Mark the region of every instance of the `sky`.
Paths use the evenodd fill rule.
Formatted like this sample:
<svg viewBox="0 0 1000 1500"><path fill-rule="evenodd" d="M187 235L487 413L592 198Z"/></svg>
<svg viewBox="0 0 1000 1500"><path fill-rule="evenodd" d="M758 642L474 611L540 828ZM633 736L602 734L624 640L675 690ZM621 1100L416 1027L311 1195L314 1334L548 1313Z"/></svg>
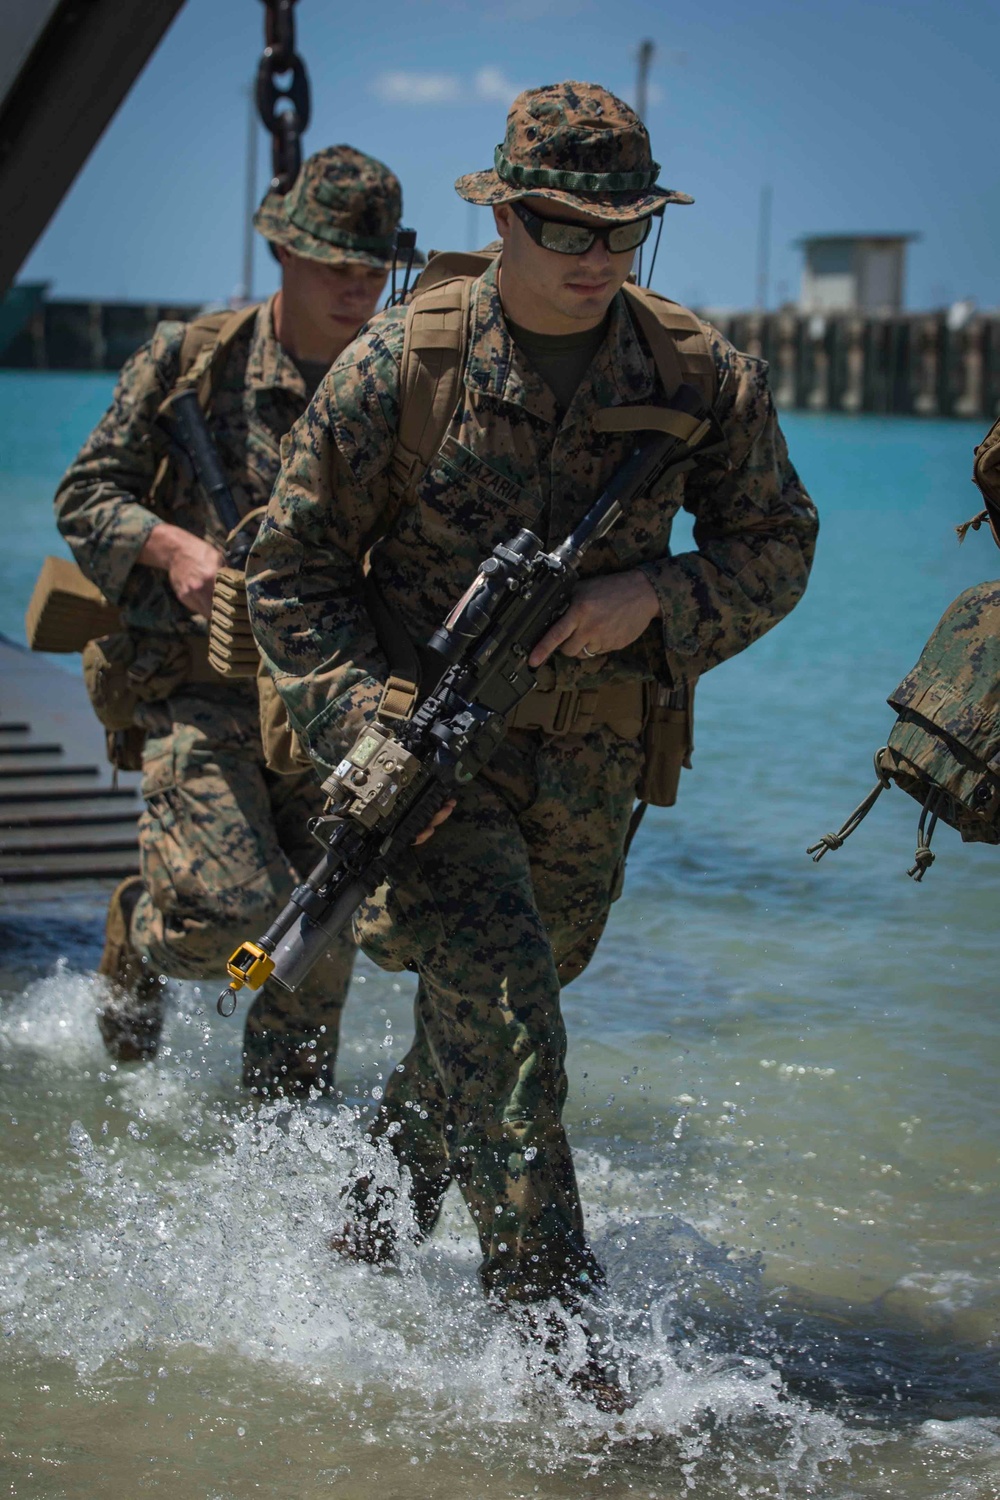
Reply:
<svg viewBox="0 0 1000 1500"><path fill-rule="evenodd" d="M510 101L520 89L565 78L596 82L634 99L637 49L645 37L655 43L647 120L662 182L694 195L695 207L668 207L653 286L680 301L715 308L752 307L756 300L761 189L773 194L768 306L797 297L801 272L800 235L827 232L915 232L921 237L909 250L906 302L914 310L972 297L983 308L1000 305L1000 159L995 148L995 60L1000 54L1000 7L975 0L918 0L907 5L864 0L715 0L712 5L676 6L642 0L382 0L379 5L297 0L297 44L309 72L314 107L305 150L346 141L388 162L404 184L404 216L425 248L472 248L493 238L489 209L473 209L453 193L457 175L491 165ZM50 296L195 302L226 299L241 280L250 84L264 40L261 0L187 0L20 274L20 280L50 281ZM276 285L275 266L258 236L253 292L263 295ZM260 131L259 191L270 177L269 137Z"/></svg>

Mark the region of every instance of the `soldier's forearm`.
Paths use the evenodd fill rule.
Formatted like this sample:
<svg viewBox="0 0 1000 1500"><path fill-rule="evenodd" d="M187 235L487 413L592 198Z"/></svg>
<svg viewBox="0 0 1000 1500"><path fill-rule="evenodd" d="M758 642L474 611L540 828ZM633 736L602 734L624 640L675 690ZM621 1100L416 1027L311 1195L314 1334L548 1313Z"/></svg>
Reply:
<svg viewBox="0 0 1000 1500"><path fill-rule="evenodd" d="M187 542L200 540L181 528L167 522L158 522L147 537L136 559L141 564L167 572L178 556L183 553Z"/></svg>
<svg viewBox="0 0 1000 1500"><path fill-rule="evenodd" d="M112 403L61 480L55 499L56 519L60 532L70 544L77 562L113 604L121 602L135 564L159 518L146 504L163 451L163 443L154 426L157 409L176 378L183 329L173 323L166 339L160 333L128 360L119 378Z"/></svg>
<svg viewBox="0 0 1000 1500"><path fill-rule="evenodd" d="M57 499L57 520L59 531L68 543L79 566L112 603L119 603L138 557L159 519L138 501L105 484L66 482L60 489Z"/></svg>
<svg viewBox="0 0 1000 1500"><path fill-rule="evenodd" d="M740 652L771 629L795 606L806 588L812 551L809 539L798 536L792 528L773 533L764 546L758 536L755 546L711 545L702 551L679 554L643 569L659 596L663 644L671 677L688 681Z"/></svg>
<svg viewBox="0 0 1000 1500"><path fill-rule="evenodd" d="M223 555L208 542L179 527L166 522L159 522L149 534L136 560L144 565L167 572L172 589L183 606L192 612L207 616L210 612L215 578Z"/></svg>

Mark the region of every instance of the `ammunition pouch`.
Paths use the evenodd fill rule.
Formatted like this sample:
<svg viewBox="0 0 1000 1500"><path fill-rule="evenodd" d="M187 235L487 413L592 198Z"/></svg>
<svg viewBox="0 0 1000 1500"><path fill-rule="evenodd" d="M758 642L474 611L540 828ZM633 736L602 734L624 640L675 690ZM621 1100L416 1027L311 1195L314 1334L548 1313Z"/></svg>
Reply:
<svg viewBox="0 0 1000 1500"><path fill-rule="evenodd" d="M168 698L185 684L219 682L219 675L208 664L206 640L201 637L166 637L135 631L121 631L89 641L82 650L82 661L85 684L97 717L107 730L114 732L129 730L135 726L136 709L140 703L157 702Z"/></svg>
<svg viewBox="0 0 1000 1500"><path fill-rule="evenodd" d="M145 740L145 731L136 725L125 729L114 731L106 730L106 747L108 761L116 771L138 772L143 769L143 752Z"/></svg>
<svg viewBox="0 0 1000 1500"><path fill-rule="evenodd" d="M642 732L646 714L646 685L636 680L597 687L570 687L547 690L536 688L518 704L508 721L508 729L537 729L556 738L568 734L584 734L596 726L607 726L625 738L636 739Z"/></svg>
<svg viewBox="0 0 1000 1500"><path fill-rule="evenodd" d="M644 765L637 791L640 802L669 808L676 803L681 767L690 769L693 749L693 705L695 683L670 690L657 684L649 685L650 700L644 733Z"/></svg>
<svg viewBox="0 0 1000 1500"><path fill-rule="evenodd" d="M245 572L223 566L216 575L207 646L207 659L211 668L226 678L256 678L262 751L267 768L278 775L299 775L313 767L289 721L284 704L262 659L251 629L248 610Z"/></svg>
<svg viewBox="0 0 1000 1500"><path fill-rule="evenodd" d="M212 667L221 675L228 678L252 678L257 676L261 657L252 632L248 611L245 569L222 566L217 573L214 586L208 638L208 659ZM242 531L251 523L260 521L267 507L259 507L245 515L226 539L226 556Z"/></svg>
<svg viewBox="0 0 1000 1500"><path fill-rule="evenodd" d="M245 572L224 566L217 573L214 587L207 650L208 661L215 671L226 678L252 678L257 676L261 657L249 624Z"/></svg>

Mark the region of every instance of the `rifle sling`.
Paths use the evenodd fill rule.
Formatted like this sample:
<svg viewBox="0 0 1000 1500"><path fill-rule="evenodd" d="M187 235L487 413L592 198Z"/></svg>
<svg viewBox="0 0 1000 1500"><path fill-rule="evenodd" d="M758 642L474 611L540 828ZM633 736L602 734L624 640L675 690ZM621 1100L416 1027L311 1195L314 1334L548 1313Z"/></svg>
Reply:
<svg viewBox="0 0 1000 1500"><path fill-rule="evenodd" d="M363 565L363 580L366 608L375 627L377 639L390 665L390 674L384 687L378 710L379 717L390 720L407 720L412 716L420 697L421 663L418 648L396 612L386 601L370 573L370 554Z"/></svg>
<svg viewBox="0 0 1000 1500"><path fill-rule="evenodd" d="M603 432L629 432L643 430L659 431L682 440L694 449L707 432L711 424L708 419L671 408L647 405L602 408L595 413L593 423L595 430Z"/></svg>

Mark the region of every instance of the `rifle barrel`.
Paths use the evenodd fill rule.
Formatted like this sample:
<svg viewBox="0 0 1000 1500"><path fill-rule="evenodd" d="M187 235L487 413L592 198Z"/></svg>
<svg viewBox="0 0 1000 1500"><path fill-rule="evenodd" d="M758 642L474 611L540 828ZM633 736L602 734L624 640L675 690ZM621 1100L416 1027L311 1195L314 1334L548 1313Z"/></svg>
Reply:
<svg viewBox="0 0 1000 1500"><path fill-rule="evenodd" d="M174 421L178 440L191 462L198 480L214 508L227 535L239 526L241 518L195 391L191 389L177 393L169 403L169 409Z"/></svg>

